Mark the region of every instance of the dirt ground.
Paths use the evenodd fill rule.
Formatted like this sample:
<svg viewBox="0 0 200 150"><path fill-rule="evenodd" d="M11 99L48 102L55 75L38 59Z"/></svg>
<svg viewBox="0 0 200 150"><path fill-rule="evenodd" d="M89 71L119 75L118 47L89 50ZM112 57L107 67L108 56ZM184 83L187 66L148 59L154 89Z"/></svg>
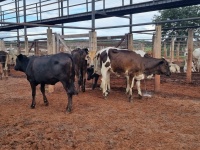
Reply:
<svg viewBox="0 0 200 150"><path fill-rule="evenodd" d="M49 106L45 106L42 99L42 95L39 90L39 85L37 88L36 105L36 109L30 109L31 101L31 90L29 83L26 79L25 74L11 70L11 75L8 80L0 80L0 149L4 150L15 149L49 149L60 149L64 150L73 149L87 150L102 149L104 150L111 149L117 150L141 149L155 150L160 149L171 150L180 149L195 150L200 149L200 73L193 73L192 77L193 79L191 85L185 82L186 75L184 73L174 74L170 77L161 76L161 90L158 94L154 92L154 80L146 80L146 85L147 91L153 94L151 98L143 97L143 99L138 99L136 88L134 88L134 99L132 103L128 102L128 98L125 94L125 81L123 78L113 77L111 80L111 92L107 100L103 99L100 89L91 90L92 81L88 82L86 92L73 97L73 110L70 114L65 112L67 101L66 94L61 84L57 82L54 93L46 93L49 101ZM144 80L141 84L143 94L145 91Z"/></svg>

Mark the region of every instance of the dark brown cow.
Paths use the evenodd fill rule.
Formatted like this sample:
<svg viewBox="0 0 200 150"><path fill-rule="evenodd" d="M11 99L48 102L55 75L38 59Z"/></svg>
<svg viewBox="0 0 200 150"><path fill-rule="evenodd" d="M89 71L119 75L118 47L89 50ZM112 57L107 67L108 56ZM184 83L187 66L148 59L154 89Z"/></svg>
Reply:
<svg viewBox="0 0 200 150"><path fill-rule="evenodd" d="M110 74L111 72L117 75L124 75L127 79L128 83L126 91L129 93L129 100L133 99L132 98L132 90L134 82L134 80L139 80L144 79L144 73L145 75L156 74L164 74L168 76L171 74L169 68L168 62L164 59L159 59L153 58L148 56L142 57L134 52L126 49L127 50L114 48L109 47L109 48L104 49L97 52L95 58L97 62L96 64L100 64L95 68L94 66L94 73L98 72L97 71L97 70L101 70L102 80L101 86L103 90L103 95L106 97L108 95L110 88ZM90 64L95 66L95 62L94 60L94 64Z"/></svg>
<svg viewBox="0 0 200 150"><path fill-rule="evenodd" d="M35 99L36 91L36 87L39 83L41 85L40 89L43 95L43 99L45 104L48 105L49 103L45 94L45 84L49 84L53 85L60 81L62 84L67 93L68 97L68 104L66 108L67 112L71 112L72 108L72 96L77 93L75 89L74 83L75 77L74 65L73 60L70 54L63 53L59 53L57 54L45 56L34 56L28 57L24 55L21 54L17 56L15 70L24 72L26 74L27 78L27 79L30 83L32 90L32 101L31 108L35 108L36 103Z"/></svg>
<svg viewBox="0 0 200 150"><path fill-rule="evenodd" d="M72 51L72 56L75 66L75 70L76 80L77 78L76 82L78 83L77 86L78 92L81 86L82 93L83 92L85 92L85 88L86 76L87 66L87 62L86 58L88 54L88 49L86 48L82 49L78 48Z"/></svg>

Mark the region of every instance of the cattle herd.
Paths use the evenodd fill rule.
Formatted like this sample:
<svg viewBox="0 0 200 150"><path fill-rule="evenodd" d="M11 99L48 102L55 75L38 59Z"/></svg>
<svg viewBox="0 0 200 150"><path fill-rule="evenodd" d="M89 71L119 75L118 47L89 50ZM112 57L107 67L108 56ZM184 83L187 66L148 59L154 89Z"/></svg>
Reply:
<svg viewBox="0 0 200 150"><path fill-rule="evenodd" d="M117 76L124 76L126 79L126 91L125 91L129 98L130 103L132 100L132 90L136 81L139 98L142 98L142 94L140 86L140 80L151 77L156 74L163 74L169 76L173 73L180 73L180 67L176 64L167 62L167 60L163 58L159 59L153 57L140 50L133 51L126 49L120 49L112 47L108 47L98 51L89 50L86 48L78 48L73 50L71 54L63 53L58 53L53 55L35 56L27 56L20 54L16 57L10 53L4 51L0 51L0 78L2 79L6 74L9 68L9 65L15 65L14 69L25 73L30 84L32 91L32 99L31 108L35 108L36 102L35 98L36 92L36 86L40 83L40 88L43 98L45 105L49 105L47 98L45 94L45 84L55 85L57 82L61 82L66 92L68 99L68 103L65 111L71 112L72 108L72 101L73 95L77 94L81 91L85 93L86 75L88 80L95 78L92 88L93 89L97 86L97 82L100 76L101 78L101 87L104 98L107 98L110 92L110 74L114 74ZM200 48L193 50L193 64L192 71L200 71ZM185 71L187 63L187 58L186 56L184 70Z"/></svg>

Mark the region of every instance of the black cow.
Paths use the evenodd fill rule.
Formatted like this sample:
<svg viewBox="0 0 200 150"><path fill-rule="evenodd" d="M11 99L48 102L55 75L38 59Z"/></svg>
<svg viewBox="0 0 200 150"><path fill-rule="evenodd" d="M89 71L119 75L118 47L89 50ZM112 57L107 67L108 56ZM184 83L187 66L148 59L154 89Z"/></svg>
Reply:
<svg viewBox="0 0 200 150"><path fill-rule="evenodd" d="M94 67L92 66L93 67L89 66L91 67L87 68L87 80L88 80L94 79L94 83L93 83L92 87L93 91L97 86L97 83L100 75L96 73L94 73Z"/></svg>
<svg viewBox="0 0 200 150"><path fill-rule="evenodd" d="M0 78L2 79L3 76L6 76L7 79L8 71L8 53L4 51L0 51L0 65L1 63L0 70Z"/></svg>
<svg viewBox="0 0 200 150"><path fill-rule="evenodd" d="M72 57L74 61L75 67L75 73L77 80L78 78L78 83L77 88L79 92L80 86L83 93L84 91L85 93L85 88L86 76L87 64L87 60L86 58L88 54L88 49L86 48L82 49L78 48L72 51Z"/></svg>
<svg viewBox="0 0 200 150"><path fill-rule="evenodd" d="M74 65L73 60L70 54L63 53L59 53L57 54L45 56L34 56L28 57L24 55L21 54L17 56L15 70L24 72L26 74L27 78L27 79L30 83L32 90L32 101L31 108L35 108L36 103L35 100L36 91L36 87L39 83L41 85L40 89L43 95L43 99L45 104L48 105L48 101L45 95L45 84L49 84L54 85L58 82L60 81L63 85L63 86L67 93L68 97L68 103L66 109L69 112L71 112L72 106L72 96L77 93L75 89L74 83L75 77Z"/></svg>

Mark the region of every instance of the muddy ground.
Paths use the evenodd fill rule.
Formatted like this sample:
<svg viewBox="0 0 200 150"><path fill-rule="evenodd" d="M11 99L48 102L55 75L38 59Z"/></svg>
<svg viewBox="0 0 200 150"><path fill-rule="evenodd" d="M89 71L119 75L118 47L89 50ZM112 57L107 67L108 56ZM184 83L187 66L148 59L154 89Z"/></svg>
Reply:
<svg viewBox="0 0 200 150"><path fill-rule="evenodd" d="M193 73L192 77L193 79L191 85L185 82L186 75L184 73L174 74L169 78L161 75L161 91L158 93L154 93L154 80L146 80L146 85L147 91L153 94L151 98L143 97L143 99L138 99L136 89L134 86L134 99L132 103L128 103L128 99L125 93L125 81L123 78L113 77L111 80L111 86L112 90L107 100L103 99L100 89L91 90L92 81L88 82L86 92L73 97L73 110L70 114L65 112L67 101L66 94L61 84L57 82L54 93L46 93L49 101L49 106L45 106L42 99L42 95L37 86L36 109L30 109L31 101L31 89L25 75L22 73L12 70L8 80L0 80L0 149L26 149L60 149L64 150L69 149L86 149L90 150L99 149L116 149L142 149L146 150L167 149L171 150L180 149L195 150L200 149L200 73ZM144 80L141 84L143 93L145 92Z"/></svg>

